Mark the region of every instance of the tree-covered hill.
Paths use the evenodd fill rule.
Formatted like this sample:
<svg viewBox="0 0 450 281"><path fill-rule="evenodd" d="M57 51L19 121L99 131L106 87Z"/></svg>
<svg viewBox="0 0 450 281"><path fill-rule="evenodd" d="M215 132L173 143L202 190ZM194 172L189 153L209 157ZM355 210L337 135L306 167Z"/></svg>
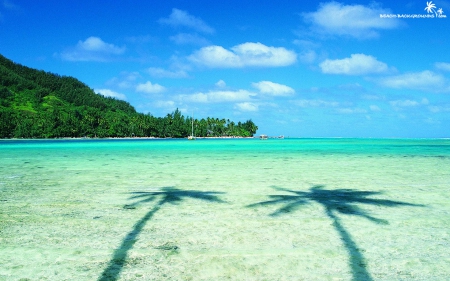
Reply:
<svg viewBox="0 0 450 281"><path fill-rule="evenodd" d="M97 94L85 84L74 78L32 69L15 63L0 54L0 138L43 138L76 137L168 137L180 138L190 136L192 119L182 115L178 109L164 117L155 117L150 114L139 113L128 103L124 101L102 96ZM194 119L194 132L196 136L252 136L256 133L257 127L251 120L235 123L229 120L208 117L200 120Z"/></svg>

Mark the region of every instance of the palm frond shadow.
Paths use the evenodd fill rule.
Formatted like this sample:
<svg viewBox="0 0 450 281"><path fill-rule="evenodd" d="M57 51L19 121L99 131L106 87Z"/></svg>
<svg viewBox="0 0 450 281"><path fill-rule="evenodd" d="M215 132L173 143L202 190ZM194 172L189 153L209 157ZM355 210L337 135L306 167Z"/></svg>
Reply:
<svg viewBox="0 0 450 281"><path fill-rule="evenodd" d="M107 266L98 279L98 281L112 281L117 280L125 264L129 252L138 240L138 236L142 231L146 224L161 207L166 204L178 204L187 199L196 199L210 202L221 203L225 202L218 197L219 194L223 194L223 192L202 191L190 190L182 190L172 187L165 187L158 191L153 191L149 192L145 191L131 193L130 200L137 200L131 204L124 205L124 209L133 209L142 204L151 203L157 201L153 208L148 212L134 225L132 230L126 235L119 247L115 249L112 257Z"/></svg>
<svg viewBox="0 0 450 281"><path fill-rule="evenodd" d="M373 205L387 207L416 206L424 206L405 202L373 198L368 198L371 196L380 195L382 192L368 191L361 191L350 189L327 189L322 185L317 185L310 188L309 191L299 191L276 187L272 188L289 194L282 194L270 195L271 200L260 202L246 206L252 208L261 206L278 205L282 206L269 215L277 217L294 211L305 205L315 202L323 206L326 214L332 221L335 229L338 233L349 255L349 266L352 272L353 280L365 280L369 281L373 280L366 268L367 262L350 233L346 230L337 214L357 216L367 219L378 224L388 224L387 220L374 217L357 205Z"/></svg>

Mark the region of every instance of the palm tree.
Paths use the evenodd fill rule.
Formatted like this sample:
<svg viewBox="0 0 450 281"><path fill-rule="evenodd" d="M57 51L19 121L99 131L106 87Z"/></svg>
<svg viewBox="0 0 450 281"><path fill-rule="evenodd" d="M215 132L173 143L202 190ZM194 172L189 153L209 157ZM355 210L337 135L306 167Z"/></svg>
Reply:
<svg viewBox="0 0 450 281"><path fill-rule="evenodd" d="M437 12L440 16L441 15L444 13L442 8L439 8Z"/></svg>
<svg viewBox="0 0 450 281"><path fill-rule="evenodd" d="M140 234L147 222L164 204L177 204L187 198L202 200L212 202L220 203L225 202L216 196L223 193L221 192L198 191L194 190L182 190L172 187L164 187L161 191L145 192L132 192L133 196L129 199L137 199L137 201L131 204L123 206L126 209L132 209L141 204L153 202L158 198L160 198L154 207L149 211L136 223L131 231L126 235L121 244L114 252L112 257L107 267L97 281L112 281L117 280L126 261L128 253L132 248L138 239L138 235Z"/></svg>
<svg viewBox="0 0 450 281"><path fill-rule="evenodd" d="M282 204L282 207L271 214L271 216L277 216L291 212L303 205L313 202L318 203L324 207L326 215L333 221L333 226L340 236L349 255L349 265L352 271L353 280L363 280L370 281L372 279L369 273L366 269L366 261L352 237L342 224L340 219L336 214L341 214L359 216L380 224L388 224L386 220L376 218L359 208L357 204L363 204L389 207L400 206L420 206L412 204L396 201L381 199L367 198L370 196L377 195L381 192L364 191L360 191L348 189L340 189L332 190L324 189L324 186L318 185L313 187L308 191L298 191L274 187L276 189L290 194L286 195L270 195L271 200L249 205L248 207L253 207L277 204Z"/></svg>
<svg viewBox="0 0 450 281"><path fill-rule="evenodd" d="M424 10L428 11L426 12L429 13L435 13L434 9L436 9L436 5L432 3L432 1L428 2L427 1L427 6Z"/></svg>

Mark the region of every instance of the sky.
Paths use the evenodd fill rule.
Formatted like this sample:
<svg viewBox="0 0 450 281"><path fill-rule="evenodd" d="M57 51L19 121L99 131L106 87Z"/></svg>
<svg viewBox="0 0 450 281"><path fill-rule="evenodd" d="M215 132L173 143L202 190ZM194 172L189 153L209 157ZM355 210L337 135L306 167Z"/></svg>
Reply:
<svg viewBox="0 0 450 281"><path fill-rule="evenodd" d="M259 128L257 134L292 137L355 137L450 138L450 1L363 1L221 0L212 1L196 0L137 0L133 1L67 0L32 1L28 0L0 0L0 54L22 65L79 79L99 94L127 101L139 112L162 117L178 108L184 115L199 118L214 117L244 122L250 118Z"/></svg>

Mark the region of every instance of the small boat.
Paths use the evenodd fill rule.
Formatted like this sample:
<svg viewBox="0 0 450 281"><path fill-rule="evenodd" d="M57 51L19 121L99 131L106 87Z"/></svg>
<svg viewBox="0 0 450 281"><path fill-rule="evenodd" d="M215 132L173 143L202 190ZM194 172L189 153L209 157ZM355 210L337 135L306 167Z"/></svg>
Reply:
<svg viewBox="0 0 450 281"><path fill-rule="evenodd" d="M263 134L264 135L260 135L260 139L263 140L267 140L268 138L268 136Z"/></svg>
<svg viewBox="0 0 450 281"><path fill-rule="evenodd" d="M191 134L192 135L188 136L188 140L195 140L194 132L193 130L194 122L194 118L192 113L192 117L191 130Z"/></svg>

